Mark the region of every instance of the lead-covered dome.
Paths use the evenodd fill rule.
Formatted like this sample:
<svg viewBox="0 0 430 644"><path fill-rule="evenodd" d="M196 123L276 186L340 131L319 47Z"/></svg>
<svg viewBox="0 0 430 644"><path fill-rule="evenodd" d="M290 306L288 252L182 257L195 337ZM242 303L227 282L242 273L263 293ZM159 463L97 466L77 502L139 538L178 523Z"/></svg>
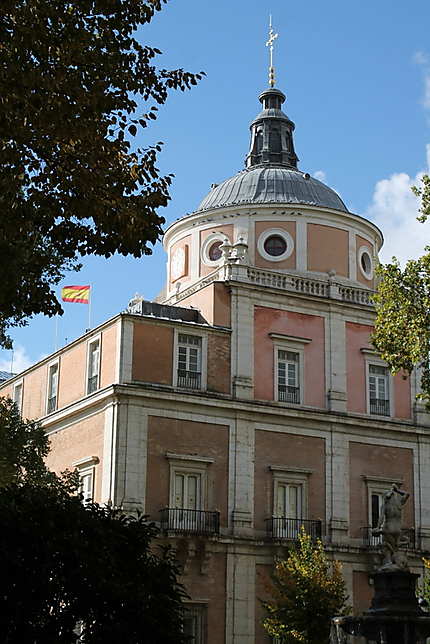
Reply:
<svg viewBox="0 0 430 644"><path fill-rule="evenodd" d="M215 208L246 204L301 204L338 210L348 212L347 208L337 193L320 181L292 167L268 165L259 165L250 167L214 187L199 205L197 212Z"/></svg>

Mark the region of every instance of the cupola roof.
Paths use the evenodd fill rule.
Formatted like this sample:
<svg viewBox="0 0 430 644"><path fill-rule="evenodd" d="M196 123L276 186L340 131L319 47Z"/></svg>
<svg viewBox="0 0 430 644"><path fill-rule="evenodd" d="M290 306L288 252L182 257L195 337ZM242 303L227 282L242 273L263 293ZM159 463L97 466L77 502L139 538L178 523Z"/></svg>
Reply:
<svg viewBox="0 0 430 644"><path fill-rule="evenodd" d="M197 211L203 211L211 209L244 204L301 204L338 210L348 212L347 208L337 193L322 182L294 168L275 164L261 164L249 167L214 187L199 205Z"/></svg>
<svg viewBox="0 0 430 644"><path fill-rule="evenodd" d="M320 181L297 169L298 159L294 148L293 133L296 126L283 111L282 106L286 99L285 93L275 88L275 70L273 64L273 45L279 34L274 33L270 18L269 38L266 44L270 52L269 87L258 96L263 108L250 125L251 134L250 147L245 160L246 169L219 184L213 184L211 190L197 208L197 212L218 208L249 204L283 204L306 205L333 209L348 212L347 207L336 192Z"/></svg>

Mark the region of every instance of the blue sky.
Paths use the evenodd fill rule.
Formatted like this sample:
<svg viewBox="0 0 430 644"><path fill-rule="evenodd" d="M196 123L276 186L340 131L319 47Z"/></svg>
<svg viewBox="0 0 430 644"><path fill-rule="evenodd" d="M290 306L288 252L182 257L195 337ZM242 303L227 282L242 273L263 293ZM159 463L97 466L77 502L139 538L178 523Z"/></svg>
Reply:
<svg viewBox="0 0 430 644"><path fill-rule="evenodd" d="M167 104L159 110L159 117L137 141L143 146L162 140L166 142L158 164L161 172L175 174L169 206L161 212L169 223L195 209L211 185L240 171L249 143L249 123L259 111L258 93L267 87L268 51L266 45L269 12L279 36L275 46L276 86L288 95L284 110L296 124L295 145L300 169L314 174L338 191L351 211L370 218L382 228L386 239L382 259L387 260L394 254L403 259L419 255L429 236L427 227L415 222L417 203L409 188L419 180L419 173L428 169L430 157L430 2L422 0L409 3L399 0L365 0L294 3L283 0L171 0L149 25L140 32L139 39L164 51L158 61L160 67L180 67L196 72L204 70L208 76L189 92L172 93ZM93 326L125 309L131 296L137 292L152 300L162 288L165 278L165 253L158 243L152 256L139 260L121 257L85 259L83 271L66 275L62 284L93 284L92 319ZM55 321L38 315L26 328L11 330L14 340L13 371L18 371L55 350ZM83 334L89 315L85 304L64 304L65 312L57 325L59 346ZM13 352L1 351L0 369L10 370Z"/></svg>

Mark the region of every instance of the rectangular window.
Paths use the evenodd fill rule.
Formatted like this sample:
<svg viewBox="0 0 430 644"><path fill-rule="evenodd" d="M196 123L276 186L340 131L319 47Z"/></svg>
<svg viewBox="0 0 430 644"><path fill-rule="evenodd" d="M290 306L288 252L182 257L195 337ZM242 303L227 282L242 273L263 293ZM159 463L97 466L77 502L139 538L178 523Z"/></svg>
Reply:
<svg viewBox="0 0 430 644"><path fill-rule="evenodd" d="M83 503L92 502L93 500L94 474L93 468L87 470L82 470L79 474L79 491L83 496Z"/></svg>
<svg viewBox="0 0 430 644"><path fill-rule="evenodd" d="M201 474L195 473L175 472L174 484L175 486L174 495L175 503L175 507L190 510L197 510L201 509L202 502L201 493Z"/></svg>
<svg viewBox="0 0 430 644"><path fill-rule="evenodd" d="M377 415L390 416L389 384L389 371L387 367L383 366L369 364L369 409L371 414Z"/></svg>
<svg viewBox="0 0 430 644"><path fill-rule="evenodd" d="M304 519L303 496L303 485L295 482L286 482L278 481L275 490L276 494L275 505L275 516L273 519L273 536L277 538L297 539Z"/></svg>
<svg viewBox="0 0 430 644"><path fill-rule="evenodd" d="M48 384L47 407L47 413L51 413L53 411L57 409L58 380L58 363L49 366L48 374Z"/></svg>
<svg viewBox="0 0 430 644"><path fill-rule="evenodd" d="M302 501L303 489L301 484L291 483L285 483L279 482L277 488L277 499L276 512L277 516L293 519L299 519L303 518L303 506Z"/></svg>
<svg viewBox="0 0 430 644"><path fill-rule="evenodd" d="M22 382L20 383L15 385L13 391L13 400L17 407L19 412L21 413L22 409L22 397L23 387Z"/></svg>
<svg viewBox="0 0 430 644"><path fill-rule="evenodd" d="M87 394L91 393L95 391L99 388L99 378L100 356L100 342L98 339L89 344L88 355L87 383Z"/></svg>
<svg viewBox="0 0 430 644"><path fill-rule="evenodd" d="M186 606L184 613L183 629L185 634L189 639L190 644L206 644L206 623L207 607L200 605L190 605L192 604Z"/></svg>
<svg viewBox="0 0 430 644"><path fill-rule="evenodd" d="M299 363L299 353L278 349L277 356L277 377L278 401L300 404L300 398Z"/></svg>
<svg viewBox="0 0 430 644"><path fill-rule="evenodd" d="M177 386L189 389L201 389L202 354L201 356L202 341L202 337L185 334L178 334L177 361Z"/></svg>
<svg viewBox="0 0 430 644"><path fill-rule="evenodd" d="M383 500L383 493L371 492L371 498L370 519L372 528L376 528L378 524L380 514Z"/></svg>

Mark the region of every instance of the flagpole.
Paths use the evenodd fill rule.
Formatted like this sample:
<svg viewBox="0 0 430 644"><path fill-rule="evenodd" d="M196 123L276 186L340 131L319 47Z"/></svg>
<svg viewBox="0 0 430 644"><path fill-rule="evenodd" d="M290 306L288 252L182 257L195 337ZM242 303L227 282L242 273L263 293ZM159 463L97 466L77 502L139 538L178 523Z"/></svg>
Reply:
<svg viewBox="0 0 430 644"><path fill-rule="evenodd" d="M55 351L59 350L58 349L58 312L55 316Z"/></svg>
<svg viewBox="0 0 430 644"><path fill-rule="evenodd" d="M89 294L88 303L88 331L92 330L91 329L91 311L92 291L92 284L90 284Z"/></svg>

